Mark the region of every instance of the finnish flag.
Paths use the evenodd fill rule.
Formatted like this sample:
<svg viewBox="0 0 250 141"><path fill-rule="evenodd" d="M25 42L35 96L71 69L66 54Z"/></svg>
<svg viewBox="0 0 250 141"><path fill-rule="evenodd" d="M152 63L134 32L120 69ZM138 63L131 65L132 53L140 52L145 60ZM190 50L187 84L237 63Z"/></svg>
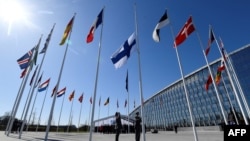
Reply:
<svg viewBox="0 0 250 141"><path fill-rule="evenodd" d="M134 32L124 43L111 57L111 61L112 61L116 69L122 67L127 61L131 54L136 48L134 45L136 44L136 36Z"/></svg>

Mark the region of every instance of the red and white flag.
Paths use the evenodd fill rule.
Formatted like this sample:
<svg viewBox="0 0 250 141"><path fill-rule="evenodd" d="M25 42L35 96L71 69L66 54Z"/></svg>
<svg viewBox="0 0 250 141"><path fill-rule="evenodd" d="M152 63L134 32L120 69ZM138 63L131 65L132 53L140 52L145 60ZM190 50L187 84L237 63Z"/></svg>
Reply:
<svg viewBox="0 0 250 141"><path fill-rule="evenodd" d="M192 21L192 18L191 15L185 24L176 37L174 43L174 47L176 47L182 43L195 29L195 28Z"/></svg>

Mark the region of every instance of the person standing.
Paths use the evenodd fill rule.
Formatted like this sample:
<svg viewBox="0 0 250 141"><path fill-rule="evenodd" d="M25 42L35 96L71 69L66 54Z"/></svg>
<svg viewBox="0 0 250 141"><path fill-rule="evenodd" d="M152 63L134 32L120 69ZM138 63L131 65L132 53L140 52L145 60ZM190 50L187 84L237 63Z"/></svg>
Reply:
<svg viewBox="0 0 250 141"><path fill-rule="evenodd" d="M136 112L135 121L135 127L134 125L135 131L135 141L140 141L141 126L141 117L139 116L139 112Z"/></svg>
<svg viewBox="0 0 250 141"><path fill-rule="evenodd" d="M115 113L116 123L115 128L116 132L115 141L119 141L119 137L122 127L120 113L118 112Z"/></svg>
<svg viewBox="0 0 250 141"><path fill-rule="evenodd" d="M177 127L178 128L177 124L176 126L175 124L174 129L176 134L178 131Z"/></svg>

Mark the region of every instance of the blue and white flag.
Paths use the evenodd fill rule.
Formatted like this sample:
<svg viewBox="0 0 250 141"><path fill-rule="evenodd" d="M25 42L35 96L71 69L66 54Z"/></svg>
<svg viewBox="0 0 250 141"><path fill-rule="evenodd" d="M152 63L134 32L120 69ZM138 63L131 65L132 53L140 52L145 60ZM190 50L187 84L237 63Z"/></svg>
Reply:
<svg viewBox="0 0 250 141"><path fill-rule="evenodd" d="M111 56L111 60L113 63L116 69L122 67L127 61L130 56L131 53L135 50L135 46L134 46L136 43L136 36L134 32L117 51Z"/></svg>
<svg viewBox="0 0 250 141"><path fill-rule="evenodd" d="M41 92L47 89L48 86L50 81L50 78L47 80L38 87L38 92Z"/></svg>

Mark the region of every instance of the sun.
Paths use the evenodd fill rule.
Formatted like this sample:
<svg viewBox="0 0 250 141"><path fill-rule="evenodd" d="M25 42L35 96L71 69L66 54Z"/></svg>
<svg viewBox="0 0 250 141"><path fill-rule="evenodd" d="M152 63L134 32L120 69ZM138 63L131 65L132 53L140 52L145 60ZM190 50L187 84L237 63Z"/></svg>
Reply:
<svg viewBox="0 0 250 141"><path fill-rule="evenodd" d="M27 15L26 12L21 4L14 0L0 0L0 15L1 19L9 24L8 27L8 35L11 29L11 25L15 22L19 22L25 20Z"/></svg>

